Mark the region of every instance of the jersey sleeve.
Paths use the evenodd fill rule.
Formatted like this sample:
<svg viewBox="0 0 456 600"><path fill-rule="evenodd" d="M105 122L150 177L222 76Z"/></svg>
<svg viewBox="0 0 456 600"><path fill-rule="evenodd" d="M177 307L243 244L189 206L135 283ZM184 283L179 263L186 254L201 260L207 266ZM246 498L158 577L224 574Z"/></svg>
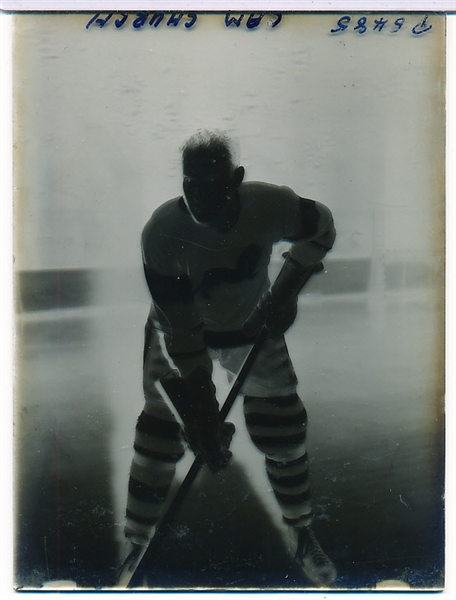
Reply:
<svg viewBox="0 0 456 600"><path fill-rule="evenodd" d="M303 211L301 229L295 236L290 239L293 243L290 253L293 259L306 267L320 262L332 248L336 237L336 232L331 211L325 205L315 201L310 201L305 199L301 199L301 206ZM306 220L307 206L309 202L313 202L311 219L312 223L312 227L308 227Z"/></svg>
<svg viewBox="0 0 456 600"><path fill-rule="evenodd" d="M266 185L264 188L265 210L275 241L285 240L292 243L291 256L305 267L319 262L332 247L336 236L336 232L331 211L322 203L310 199L299 197L291 188Z"/></svg>

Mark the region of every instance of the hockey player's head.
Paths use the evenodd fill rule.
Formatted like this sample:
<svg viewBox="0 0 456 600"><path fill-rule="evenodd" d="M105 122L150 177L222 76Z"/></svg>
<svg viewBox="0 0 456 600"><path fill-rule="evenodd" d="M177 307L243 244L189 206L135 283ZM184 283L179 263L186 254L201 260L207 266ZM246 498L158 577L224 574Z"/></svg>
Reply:
<svg viewBox="0 0 456 600"><path fill-rule="evenodd" d="M183 160L183 185L185 197L193 216L201 223L214 223L234 195L237 187L241 184L244 174L244 167L236 166L229 138L222 133L198 132L187 141L183 148L182 154Z"/></svg>

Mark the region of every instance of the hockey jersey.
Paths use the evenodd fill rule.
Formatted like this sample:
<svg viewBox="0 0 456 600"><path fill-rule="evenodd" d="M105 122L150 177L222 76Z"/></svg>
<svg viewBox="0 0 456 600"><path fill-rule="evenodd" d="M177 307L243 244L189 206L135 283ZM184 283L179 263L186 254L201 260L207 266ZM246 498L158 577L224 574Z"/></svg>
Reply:
<svg viewBox="0 0 456 600"><path fill-rule="evenodd" d="M169 356L198 352L209 346L222 347L241 343L238 334L269 288L268 269L273 245L280 241L288 241L292 244L290 252L293 258L305 266L319 262L331 247L335 237L335 231L331 213L327 207L315 201L301 198L289 188L258 182L246 182L238 187L239 210L236 222L226 232L195 221L182 197L168 201L157 209L145 227L142 236L142 250L146 278L165 338Z"/></svg>

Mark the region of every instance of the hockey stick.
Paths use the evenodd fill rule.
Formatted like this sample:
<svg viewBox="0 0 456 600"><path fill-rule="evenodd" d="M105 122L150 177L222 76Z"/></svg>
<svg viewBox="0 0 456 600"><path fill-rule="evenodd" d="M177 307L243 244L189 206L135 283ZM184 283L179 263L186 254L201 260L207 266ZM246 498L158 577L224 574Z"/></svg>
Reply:
<svg viewBox="0 0 456 600"><path fill-rule="evenodd" d="M166 528L172 521L199 472L205 463L198 454L194 460L190 468L156 529L155 533L142 557L138 556L139 560L137 567L132 571L131 580L120 582L120 580L128 578L128 574L120 576L118 583L122 583L129 588L140 586L145 573L147 569L147 565L151 557L157 548L164 535ZM228 415L253 364L261 348L268 336L268 330L264 327L261 331L255 343L251 349L234 383L231 388L225 401L220 410L221 419L224 421ZM135 557L132 556L130 560L135 561Z"/></svg>
<svg viewBox="0 0 456 600"><path fill-rule="evenodd" d="M116 585L124 585L129 588L140 587L152 557L165 533L166 528L172 521L204 463L201 457L197 455L164 515L158 524L154 535L145 551L141 554L140 549L134 549L125 562ZM221 420L225 420L234 404L247 377L262 347L269 335L269 329L264 325L255 342L247 356L220 410ZM322 270L324 265L320 264L309 267L301 283L301 289L314 273ZM167 391L164 382L162 382L163 388Z"/></svg>

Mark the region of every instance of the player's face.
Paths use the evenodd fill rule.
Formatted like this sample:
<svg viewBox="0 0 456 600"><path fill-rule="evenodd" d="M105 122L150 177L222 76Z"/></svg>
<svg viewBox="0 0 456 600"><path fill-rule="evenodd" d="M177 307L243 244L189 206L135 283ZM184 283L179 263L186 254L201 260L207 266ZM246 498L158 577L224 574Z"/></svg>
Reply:
<svg viewBox="0 0 456 600"><path fill-rule="evenodd" d="M190 209L195 218L200 222L205 223L210 223L214 221L227 204L230 195L233 191L233 178L232 169L224 162L218 162L210 157L191 158L184 161L184 174L183 185L184 193Z"/></svg>

